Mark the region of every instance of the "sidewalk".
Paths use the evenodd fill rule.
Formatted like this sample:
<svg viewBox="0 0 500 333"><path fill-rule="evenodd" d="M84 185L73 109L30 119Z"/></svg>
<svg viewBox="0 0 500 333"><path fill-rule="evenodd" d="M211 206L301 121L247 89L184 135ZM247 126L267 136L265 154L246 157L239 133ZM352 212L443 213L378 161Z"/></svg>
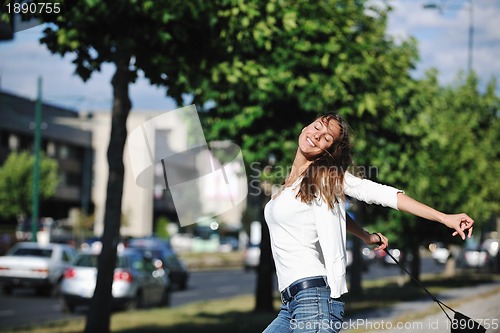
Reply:
<svg viewBox="0 0 500 333"><path fill-rule="evenodd" d="M345 318L342 332L359 333L365 332L378 333L401 332L405 333L442 332L450 332L450 322L440 308L430 297L426 297L415 301L402 302L390 307L359 314L355 316ZM451 289L434 296L457 311L461 312L477 321L485 327L487 333L500 333L500 281L471 287ZM448 309L449 316L453 318L454 313Z"/></svg>

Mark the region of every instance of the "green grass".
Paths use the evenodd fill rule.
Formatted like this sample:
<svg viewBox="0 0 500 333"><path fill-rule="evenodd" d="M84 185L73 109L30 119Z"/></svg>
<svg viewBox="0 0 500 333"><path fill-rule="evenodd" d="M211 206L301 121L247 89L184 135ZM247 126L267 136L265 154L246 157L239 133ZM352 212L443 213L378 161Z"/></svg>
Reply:
<svg viewBox="0 0 500 333"><path fill-rule="evenodd" d="M175 308L156 308L130 312L120 312L113 314L111 324L111 332L128 333L194 333L205 332L232 333L236 332L247 333L261 332L275 317L277 313L257 313L253 312L255 300L252 294L220 300L212 300L199 302ZM400 286L400 279L384 279L382 280L364 282L364 294L358 296L350 294L343 296L346 303L346 315L350 316L361 311L366 311L391 305L402 300L408 300L423 297L427 294L410 282ZM451 279L444 279L437 276L424 276L423 282L430 291L435 294L449 288L455 288L480 284L498 280L498 276L490 275L474 274L472 275L464 275ZM2 330L3 333L81 333L84 329L84 319L73 319L17 329ZM275 309L279 308L279 300L276 296Z"/></svg>
<svg viewBox="0 0 500 333"><path fill-rule="evenodd" d="M206 301L194 303L184 306L172 308L157 308L138 311L116 313L112 316L111 327L111 332L132 333L188 333L211 332L225 333L244 332L261 332L276 315L272 313L261 314L252 312L254 304L254 298L251 294L222 300ZM30 327L2 331L0 332L33 333L81 333L84 329L84 319L75 319L56 322Z"/></svg>
<svg viewBox="0 0 500 333"><path fill-rule="evenodd" d="M241 269L243 266L243 251L233 251L231 252L201 253L178 253L179 257L184 261L190 271L203 270L209 270L226 269L230 268L235 269Z"/></svg>

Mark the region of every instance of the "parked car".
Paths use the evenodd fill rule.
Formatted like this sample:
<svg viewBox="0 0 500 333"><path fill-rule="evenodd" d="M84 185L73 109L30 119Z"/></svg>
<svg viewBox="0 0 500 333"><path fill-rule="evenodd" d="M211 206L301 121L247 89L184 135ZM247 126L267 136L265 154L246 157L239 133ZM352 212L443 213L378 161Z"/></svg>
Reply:
<svg viewBox="0 0 500 333"><path fill-rule="evenodd" d="M51 295L56 294L63 275L64 270L69 266L75 255L76 251L71 246L62 244L41 244L33 242L20 242L15 245L7 252L5 256L0 257L0 281L2 284L4 294L10 295L14 288L30 287L34 287L37 294Z"/></svg>
<svg viewBox="0 0 500 333"><path fill-rule="evenodd" d="M159 259L161 262L161 267L168 271L168 275L173 289L185 290L188 286L189 272L182 260L180 259L166 241L156 238L151 237L149 238L135 238L127 240L127 248L135 249L142 252L143 255L155 259Z"/></svg>
<svg viewBox="0 0 500 333"><path fill-rule="evenodd" d="M134 309L149 305L168 305L170 297L169 279L164 270L156 267L150 259L144 258L139 251L125 249L117 252L117 260L114 272L112 288L112 301L114 308ZM77 256L72 265L66 269L61 285L61 305L64 312L74 312L76 307L80 305L89 305L95 290L97 276L98 252L94 251L82 251Z"/></svg>
<svg viewBox="0 0 500 333"><path fill-rule="evenodd" d="M260 260L260 256L261 252L260 248L260 244L250 243L249 243L243 254L243 263L244 269L248 271L248 270L255 269L258 267Z"/></svg>
<svg viewBox="0 0 500 333"><path fill-rule="evenodd" d="M458 266L465 268L480 268L487 267L489 263L490 257L488 251L480 246L473 244L467 245L469 246L464 247L460 255L458 262Z"/></svg>
<svg viewBox="0 0 500 333"><path fill-rule="evenodd" d="M399 262L401 262L403 259L403 255L402 251L396 248L391 248L393 249L389 249L389 253ZM388 265L389 264L396 264L396 263L389 255L385 254L383 258L383 263Z"/></svg>
<svg viewBox="0 0 500 333"><path fill-rule="evenodd" d="M372 250L367 246L362 244L360 247L361 256L362 260L362 270L366 272L369 268L370 263L375 257L374 251ZM353 261L352 250L353 245L352 240L347 240L346 243L346 261L347 269L350 269L351 266Z"/></svg>
<svg viewBox="0 0 500 333"><path fill-rule="evenodd" d="M429 247L431 251L431 256L435 262L436 262L440 264L445 264L448 260L450 256L450 252L443 244L438 242L439 243L434 243L429 246Z"/></svg>

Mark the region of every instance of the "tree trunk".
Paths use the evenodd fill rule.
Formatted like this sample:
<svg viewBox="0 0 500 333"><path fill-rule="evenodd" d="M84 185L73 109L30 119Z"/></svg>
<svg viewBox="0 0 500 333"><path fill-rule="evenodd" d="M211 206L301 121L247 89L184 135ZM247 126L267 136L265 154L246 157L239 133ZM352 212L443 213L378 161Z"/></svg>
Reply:
<svg viewBox="0 0 500 333"><path fill-rule="evenodd" d="M363 259L361 255L361 246L362 241L356 237L352 237L352 247L351 251L352 259L352 263L350 269L350 275L349 280L350 284L349 289L349 293L352 295L362 295L363 291L362 286L362 281ZM366 207L364 203L360 202L355 202L353 205L353 209L355 216L354 220L361 226L363 225L366 217Z"/></svg>
<svg viewBox="0 0 500 333"><path fill-rule="evenodd" d="M262 235L260 247L261 251L259 265L257 269L256 302L254 312L274 312L273 299L273 281L275 270L274 263L272 257L270 238L268 227L264 220L263 209L261 209L261 216L260 220L262 225L261 230ZM260 206L258 207L263 208L265 200L265 196L261 194Z"/></svg>
<svg viewBox="0 0 500 333"><path fill-rule="evenodd" d="M411 260L409 263L410 267L410 271L411 273L417 281L420 281L421 263L421 259L418 244L414 243L413 242L411 249Z"/></svg>
<svg viewBox="0 0 500 333"><path fill-rule="evenodd" d="M419 237L413 235L419 235L418 229L425 225L426 220L419 219L418 223L412 227L409 228L413 230L410 234L409 240L410 246L410 257L406 257L407 263L409 260L410 272L416 280L420 282L421 263L421 259L419 249L419 244L420 240Z"/></svg>
<svg viewBox="0 0 500 333"><path fill-rule="evenodd" d="M116 260L116 251L120 238L121 210L124 174L123 153L127 135L126 122L131 106L128 90L130 80L129 61L130 57L125 56L116 61L116 71L112 79L113 93L113 103L111 133L107 154L109 171L104 221L104 231L101 239L102 243L102 250L98 262L97 284L87 317L85 333L110 333L110 322L112 299L112 291L113 276Z"/></svg>

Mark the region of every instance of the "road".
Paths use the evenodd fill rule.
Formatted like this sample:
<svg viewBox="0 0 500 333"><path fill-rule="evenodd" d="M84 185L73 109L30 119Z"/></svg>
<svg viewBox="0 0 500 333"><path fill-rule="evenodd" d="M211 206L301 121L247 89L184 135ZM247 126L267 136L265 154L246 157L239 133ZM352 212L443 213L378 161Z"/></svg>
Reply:
<svg viewBox="0 0 500 333"><path fill-rule="evenodd" d="M171 306L178 306L196 301L221 298L253 293L255 290L256 272L246 272L242 270L230 270L226 271L220 271L192 272L188 289L184 291L175 291L172 296ZM66 318L81 317L85 315L85 308L78 308L76 314L62 314L58 298L36 296L33 290L27 289L24 290L15 290L12 296L0 295L0 328L13 327L34 324ZM402 274L400 269L395 265L384 266L373 264L363 278L367 280L390 276L396 276ZM428 258L424 258L422 262L422 273L440 272L444 266L436 265Z"/></svg>

